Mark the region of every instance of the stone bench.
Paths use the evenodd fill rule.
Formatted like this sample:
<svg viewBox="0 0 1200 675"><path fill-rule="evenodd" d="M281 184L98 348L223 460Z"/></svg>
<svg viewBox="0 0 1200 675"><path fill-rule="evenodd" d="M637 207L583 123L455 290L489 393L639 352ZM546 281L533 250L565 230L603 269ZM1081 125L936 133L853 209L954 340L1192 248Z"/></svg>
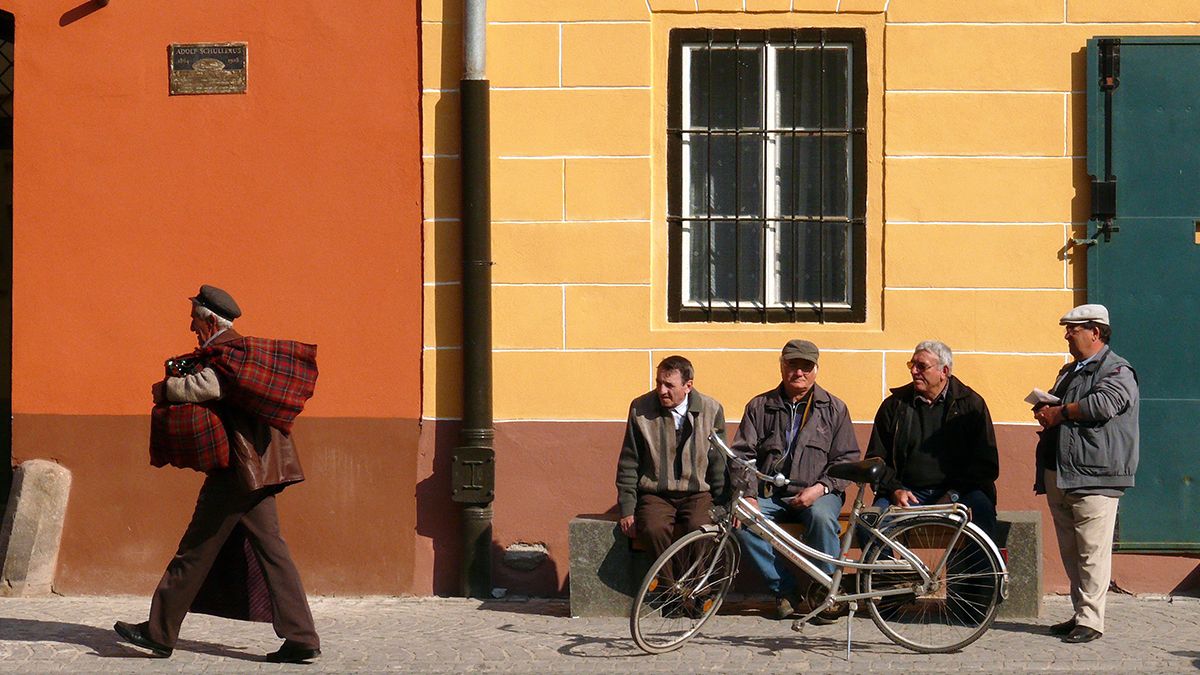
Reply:
<svg viewBox="0 0 1200 675"><path fill-rule="evenodd" d="M572 617L627 616L632 604L632 599L652 561L620 532L615 513L576 516L569 524L570 603ZM1040 616L1042 593L1042 542L1040 513L1035 511L1000 511L998 515L998 545L1006 556L1009 575L1009 592L1007 600L1001 604L998 616L1006 618L1035 618ZM803 529L788 524L785 529L797 533ZM843 527L847 517L843 514Z"/></svg>

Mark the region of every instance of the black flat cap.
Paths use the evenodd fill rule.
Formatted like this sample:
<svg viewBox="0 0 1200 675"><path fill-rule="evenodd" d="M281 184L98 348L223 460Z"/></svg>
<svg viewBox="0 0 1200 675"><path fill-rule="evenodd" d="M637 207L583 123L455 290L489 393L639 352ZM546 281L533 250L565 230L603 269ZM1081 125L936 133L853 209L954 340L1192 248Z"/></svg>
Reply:
<svg viewBox="0 0 1200 675"><path fill-rule="evenodd" d="M242 312L234 299L225 290L207 284L201 286L197 296L191 298L192 301L210 310L219 316L231 321L241 316Z"/></svg>

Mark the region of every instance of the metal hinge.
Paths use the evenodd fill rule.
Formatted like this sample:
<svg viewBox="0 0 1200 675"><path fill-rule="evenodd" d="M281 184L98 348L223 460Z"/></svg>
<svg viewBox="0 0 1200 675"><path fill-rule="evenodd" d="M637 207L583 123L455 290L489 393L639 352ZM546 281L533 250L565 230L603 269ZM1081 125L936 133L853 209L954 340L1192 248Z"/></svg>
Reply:
<svg viewBox="0 0 1200 675"><path fill-rule="evenodd" d="M1121 42L1120 38L1103 38L1098 41L1100 86L1103 91L1111 91L1119 87L1120 63L1120 48Z"/></svg>

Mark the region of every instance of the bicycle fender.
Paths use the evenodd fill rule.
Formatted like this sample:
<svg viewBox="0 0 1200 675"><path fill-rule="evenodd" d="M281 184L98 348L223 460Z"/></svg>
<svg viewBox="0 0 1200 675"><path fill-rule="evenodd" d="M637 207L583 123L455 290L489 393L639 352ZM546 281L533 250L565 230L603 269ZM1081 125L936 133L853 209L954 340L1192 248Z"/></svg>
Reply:
<svg viewBox="0 0 1200 675"><path fill-rule="evenodd" d="M990 553L998 563L999 568L1003 574L1001 578L1001 597L1007 600L1008 590L1008 572L1006 562L995 542L977 525L972 522L967 522L965 528L974 531L986 545ZM888 526L881 531L886 534L890 530L899 525L917 519L939 519L943 517L956 521L962 520L955 514L948 514L944 516L933 516L926 514L914 513L910 514L899 514L889 521Z"/></svg>

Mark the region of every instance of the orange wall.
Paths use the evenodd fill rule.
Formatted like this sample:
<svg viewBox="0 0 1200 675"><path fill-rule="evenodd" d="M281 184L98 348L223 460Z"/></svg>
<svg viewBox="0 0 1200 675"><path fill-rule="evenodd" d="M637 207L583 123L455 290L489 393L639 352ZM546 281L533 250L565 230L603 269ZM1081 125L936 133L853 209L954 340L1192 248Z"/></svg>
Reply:
<svg viewBox="0 0 1200 675"><path fill-rule="evenodd" d="M0 0L0 8L16 15L13 352L14 462L42 456L60 462L74 473L57 582L63 592L150 592L182 533L201 477L191 472L149 468L146 447L150 384L162 376L162 360L196 345L188 329L188 298L204 282L230 290L245 312L237 327L244 333L319 343L320 383L295 433L309 481L286 491L280 501L282 526L310 591L318 593L407 593L413 585L414 497L421 410L421 187L417 0L247 2L243 0L114 0L105 8L82 1ZM168 96L167 46L173 42L248 42L248 89L245 95Z"/></svg>
<svg viewBox="0 0 1200 675"><path fill-rule="evenodd" d="M186 299L204 281L231 290L245 311L242 332L292 337L321 344L322 382L308 415L418 418L420 334L420 162L415 0L361 0L351 3L300 1L283 2L119 0L66 24L73 3L9 0L0 6L16 15L14 303L14 411L18 413L143 414L149 385L161 372L162 358L191 348ZM167 47L171 42L240 41L248 42L248 90L246 95L168 96Z"/></svg>

